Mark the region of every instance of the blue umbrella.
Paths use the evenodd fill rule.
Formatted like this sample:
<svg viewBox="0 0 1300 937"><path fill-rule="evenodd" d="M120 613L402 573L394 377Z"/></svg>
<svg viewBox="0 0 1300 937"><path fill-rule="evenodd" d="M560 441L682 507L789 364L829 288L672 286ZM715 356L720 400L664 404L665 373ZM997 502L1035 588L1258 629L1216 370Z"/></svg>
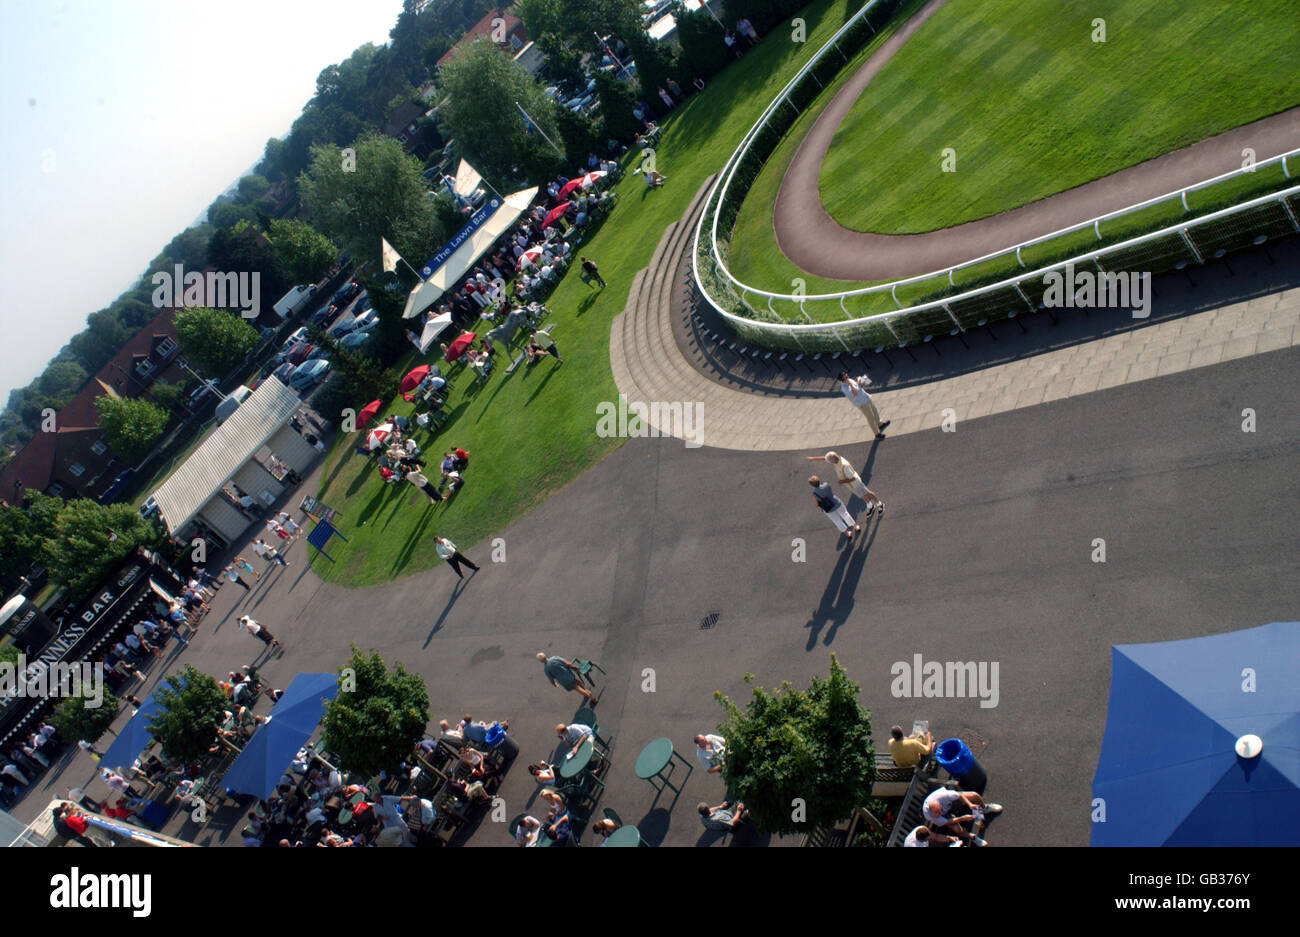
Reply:
<svg viewBox="0 0 1300 937"><path fill-rule="evenodd" d="M1211 845L1295 845L1300 834L1300 683L1295 675L1300 657L1300 622L1286 622L1202 638L1112 647L1112 673L1106 728L1093 786L1092 846Z"/></svg>
<svg viewBox="0 0 1300 937"><path fill-rule="evenodd" d="M152 737L147 726L149 718L161 708L155 696L159 689L170 688L160 685L146 697L137 711L102 757L101 763L106 766L117 768L124 768L131 765L149 743ZM181 686L184 687L184 679L178 677Z"/></svg>
<svg viewBox="0 0 1300 937"><path fill-rule="evenodd" d="M337 673L301 673L295 678L271 712L269 720L259 727L225 775L222 783L228 789L265 799L273 791L296 754L311 737L322 719L324 702L332 699L338 694Z"/></svg>

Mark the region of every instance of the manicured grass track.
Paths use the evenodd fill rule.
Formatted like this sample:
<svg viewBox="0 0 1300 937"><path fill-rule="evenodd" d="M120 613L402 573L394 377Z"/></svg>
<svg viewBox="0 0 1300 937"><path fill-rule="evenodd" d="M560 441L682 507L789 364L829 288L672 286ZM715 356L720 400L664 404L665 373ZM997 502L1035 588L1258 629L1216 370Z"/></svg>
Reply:
<svg viewBox="0 0 1300 937"><path fill-rule="evenodd" d="M854 230L891 234L931 231L992 215L1081 184L1300 103L1300 70L1295 67L1300 30L1295 0L1257 0L1247 5L1218 0L1173 5L1164 0L1095 0L1087 4L1041 0L950 0L891 60L855 104L837 132L818 179L824 206L839 223ZM955 150L957 172L941 172L941 150ZM1105 20L1106 43L1092 42L1093 20Z"/></svg>
<svg viewBox="0 0 1300 937"><path fill-rule="evenodd" d="M649 261L662 231L681 215L705 178L722 166L745 132L790 77L858 8L841 0L820 0L799 13L806 22L806 42L794 43L789 24L774 29L758 47L710 81L705 93L691 97L663 122L656 167L668 177L665 187L651 192L630 170L619 186L619 204L580 253L596 260L609 287L599 292L584 285L572 269L546 303L553 311L554 335L565 362L559 369L548 359L526 373L523 366L507 379L502 361L487 384L470 390L470 375L457 375L449 402L455 417L433 441L417 431L417 439L435 459L450 445L459 445L472 453L465 486L448 505L433 507L408 485L385 486L372 463L353 453L359 434L340 436L327 457L318 498L342 513L340 529L351 541L330 543L334 565L316 555L311 568L328 581L351 586L373 585L424 569L438 562L431 538L436 532L467 550L490 536L616 448L621 441L596 437L596 404L618 398L608 362L611 318L623 309L633 277ZM413 408L397 399L384 412L410 413ZM491 559L486 545L470 555L479 564ZM425 360L413 355L402 365L406 369Z"/></svg>

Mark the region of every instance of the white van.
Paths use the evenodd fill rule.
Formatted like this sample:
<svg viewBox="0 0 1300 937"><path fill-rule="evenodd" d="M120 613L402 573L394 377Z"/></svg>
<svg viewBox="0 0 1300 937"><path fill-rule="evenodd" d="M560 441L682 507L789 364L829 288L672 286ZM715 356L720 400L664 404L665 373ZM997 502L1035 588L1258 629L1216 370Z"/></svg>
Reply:
<svg viewBox="0 0 1300 937"><path fill-rule="evenodd" d="M274 305L274 311L283 319L299 312L309 301L316 291L316 284L304 286L295 286L278 301Z"/></svg>
<svg viewBox="0 0 1300 937"><path fill-rule="evenodd" d="M226 397L218 403L215 409L216 422L219 426L234 413L245 399L251 394L251 390L245 385L240 385Z"/></svg>

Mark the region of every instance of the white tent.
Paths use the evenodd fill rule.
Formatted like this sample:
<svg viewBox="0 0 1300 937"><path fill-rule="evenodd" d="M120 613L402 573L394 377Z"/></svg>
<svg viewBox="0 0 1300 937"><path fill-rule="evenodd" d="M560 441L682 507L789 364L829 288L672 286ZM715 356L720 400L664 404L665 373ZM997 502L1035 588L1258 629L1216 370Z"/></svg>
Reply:
<svg viewBox="0 0 1300 937"><path fill-rule="evenodd" d="M468 164L466 160L461 159L455 176L454 189L455 194L464 198L471 198L482 180L481 175Z"/></svg>
<svg viewBox="0 0 1300 937"><path fill-rule="evenodd" d="M452 326L452 318L450 313L443 313L426 321L423 327L422 332L415 343L422 354L426 354L433 343L442 333Z"/></svg>
<svg viewBox="0 0 1300 937"><path fill-rule="evenodd" d="M501 235L505 233L528 208L537 192L537 186L506 196L502 204L484 223L459 245L441 266L427 279L411 292L405 305L404 318L413 318L434 304L444 293L452 288Z"/></svg>

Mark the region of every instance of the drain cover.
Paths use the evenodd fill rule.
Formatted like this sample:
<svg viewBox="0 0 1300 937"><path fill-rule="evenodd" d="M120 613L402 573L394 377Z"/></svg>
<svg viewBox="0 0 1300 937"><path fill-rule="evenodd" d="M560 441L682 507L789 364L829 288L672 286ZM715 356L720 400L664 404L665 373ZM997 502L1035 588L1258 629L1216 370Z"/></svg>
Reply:
<svg viewBox="0 0 1300 937"><path fill-rule="evenodd" d="M711 630L716 624L720 616L720 612L714 611L707 614L701 621L699 626L700 630Z"/></svg>

